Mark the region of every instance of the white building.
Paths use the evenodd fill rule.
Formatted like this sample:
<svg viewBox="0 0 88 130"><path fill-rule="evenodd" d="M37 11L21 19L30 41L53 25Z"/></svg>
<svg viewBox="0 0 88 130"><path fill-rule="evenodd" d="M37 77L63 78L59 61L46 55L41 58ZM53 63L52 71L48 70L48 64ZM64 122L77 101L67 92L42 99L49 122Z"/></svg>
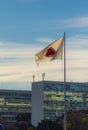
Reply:
<svg viewBox="0 0 88 130"><path fill-rule="evenodd" d="M34 82L32 85L32 105L31 112L32 116L31 114L32 118L31 116L32 122L32 124L35 126L37 126L38 122L42 120L44 118L43 115L43 82L38 82L35 84Z"/></svg>
<svg viewBox="0 0 88 130"><path fill-rule="evenodd" d="M42 81L38 82L33 82L32 85L32 107L31 111L32 117L32 124L35 126L44 119L50 119L54 121L55 120L60 116L63 115L64 111L64 101L63 82L51 81ZM88 109L88 83L83 83L71 82L67 82L66 85L66 105L67 111L74 109L79 110Z"/></svg>

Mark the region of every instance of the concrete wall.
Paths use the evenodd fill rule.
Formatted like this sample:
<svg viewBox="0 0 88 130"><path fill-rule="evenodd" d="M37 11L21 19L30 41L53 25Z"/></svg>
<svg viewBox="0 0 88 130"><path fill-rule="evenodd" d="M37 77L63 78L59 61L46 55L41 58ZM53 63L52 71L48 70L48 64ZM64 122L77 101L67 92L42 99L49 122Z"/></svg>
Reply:
<svg viewBox="0 0 88 130"><path fill-rule="evenodd" d="M37 125L43 118L43 82L38 83L40 82L36 83L32 83L32 110L31 108L32 112L32 125L37 126Z"/></svg>

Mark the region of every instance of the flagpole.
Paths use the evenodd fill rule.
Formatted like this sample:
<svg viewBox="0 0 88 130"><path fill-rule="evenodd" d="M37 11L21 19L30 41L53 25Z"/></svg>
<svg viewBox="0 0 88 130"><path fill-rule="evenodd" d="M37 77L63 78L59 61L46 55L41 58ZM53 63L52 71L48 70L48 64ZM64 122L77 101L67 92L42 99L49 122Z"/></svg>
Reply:
<svg viewBox="0 0 88 130"><path fill-rule="evenodd" d="M66 35L64 31L64 130L66 130Z"/></svg>

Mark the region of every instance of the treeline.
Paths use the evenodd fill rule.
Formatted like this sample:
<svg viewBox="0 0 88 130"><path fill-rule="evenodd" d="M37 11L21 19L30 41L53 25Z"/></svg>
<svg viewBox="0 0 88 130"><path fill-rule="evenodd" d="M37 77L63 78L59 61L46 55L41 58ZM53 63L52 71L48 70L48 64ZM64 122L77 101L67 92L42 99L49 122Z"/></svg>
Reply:
<svg viewBox="0 0 88 130"><path fill-rule="evenodd" d="M79 110L81 111L74 110L76 111L71 111L67 113L66 122L67 130L88 130L88 110ZM64 116L63 116L59 118L54 122L53 122L49 120L44 120L39 123L36 129L37 130L63 130L64 128L63 129L64 125Z"/></svg>
<svg viewBox="0 0 88 130"><path fill-rule="evenodd" d="M31 116L30 114L20 113L22 114L18 114L16 118L17 121L16 122L14 126L5 125L2 120L0 120L0 123L4 124L5 126L5 130L12 130L10 129L17 130L36 130L34 129L39 130L63 130L64 124L64 116L60 117L54 122L50 120L43 120L40 122L38 124L36 128L35 127L31 125ZM78 111L76 110L74 111L75 110L68 112L66 115L66 122L67 130L88 130L88 110L82 110Z"/></svg>

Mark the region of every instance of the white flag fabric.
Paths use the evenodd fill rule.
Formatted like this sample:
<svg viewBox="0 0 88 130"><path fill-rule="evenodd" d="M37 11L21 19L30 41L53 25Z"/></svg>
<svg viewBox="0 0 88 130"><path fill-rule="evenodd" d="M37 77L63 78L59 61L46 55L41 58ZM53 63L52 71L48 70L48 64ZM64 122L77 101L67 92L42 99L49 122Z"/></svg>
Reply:
<svg viewBox="0 0 88 130"><path fill-rule="evenodd" d="M57 40L53 42L46 47L42 50L39 52L35 54L35 59L37 64L42 63L40 62L44 62L51 61L57 59L62 59L63 49L63 45L64 37L62 37Z"/></svg>

